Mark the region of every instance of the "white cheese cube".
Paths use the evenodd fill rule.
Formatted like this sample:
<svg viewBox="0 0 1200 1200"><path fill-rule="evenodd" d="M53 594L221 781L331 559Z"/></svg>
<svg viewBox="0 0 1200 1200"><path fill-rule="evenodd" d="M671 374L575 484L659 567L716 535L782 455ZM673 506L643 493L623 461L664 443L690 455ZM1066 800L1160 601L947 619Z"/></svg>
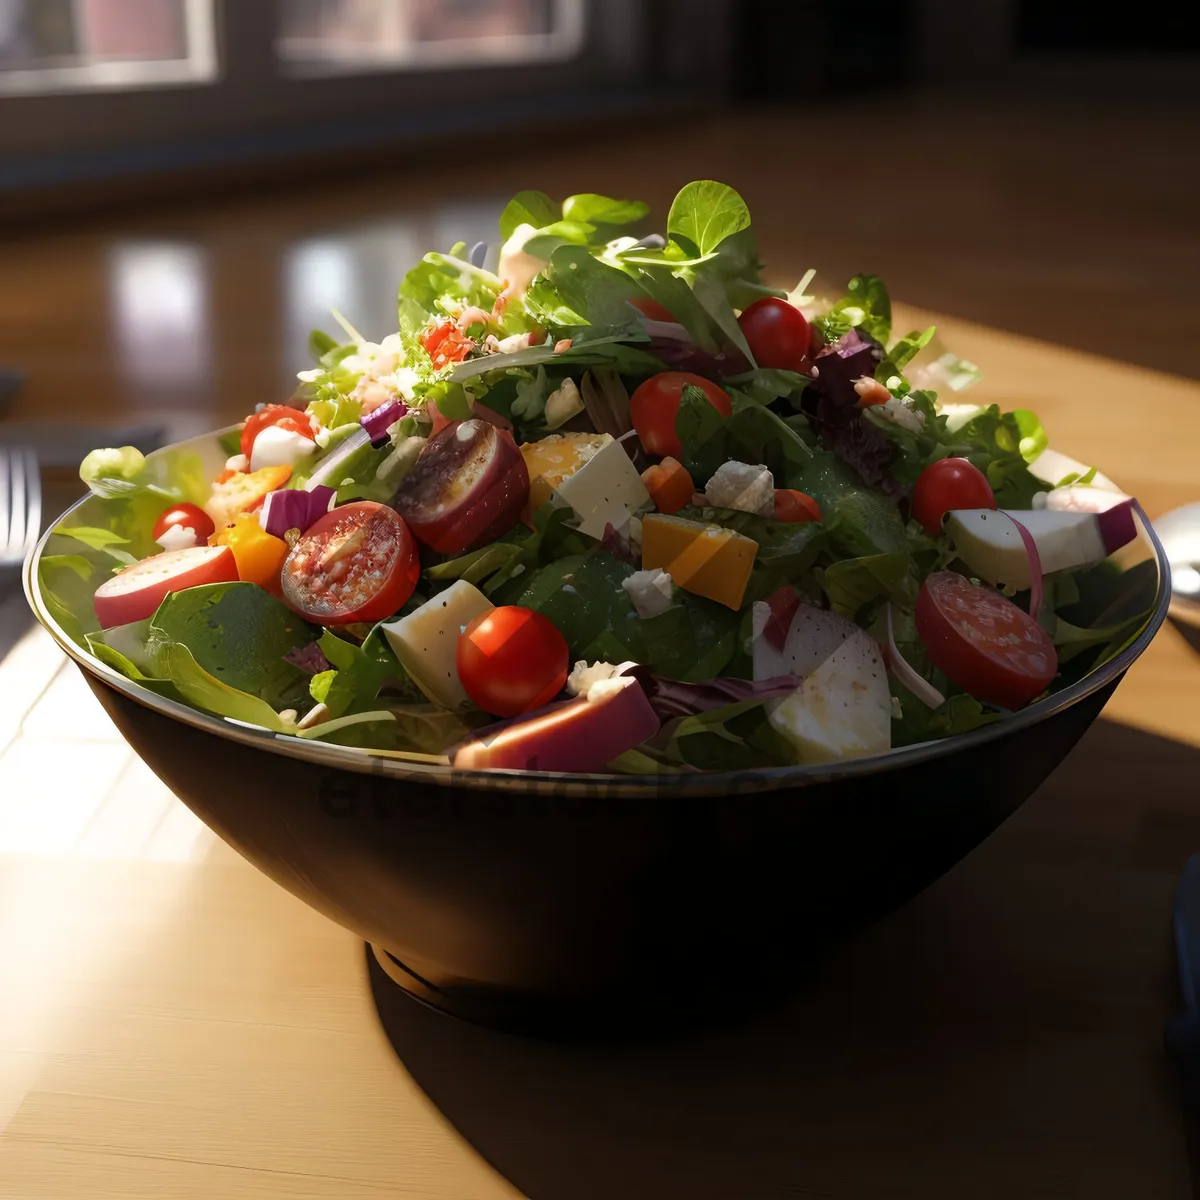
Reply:
<svg viewBox="0 0 1200 1200"><path fill-rule="evenodd" d="M886 671L878 645L861 629L830 655L791 695L765 705L770 724L795 750L800 763L820 763L881 753L890 749L892 706Z"/></svg>
<svg viewBox="0 0 1200 1200"><path fill-rule="evenodd" d="M566 689L569 695L574 696L588 695L593 686L613 679L627 668L636 665L632 662L616 664L600 661L590 664L584 659L575 663L566 683Z"/></svg>
<svg viewBox="0 0 1200 1200"><path fill-rule="evenodd" d="M660 568L637 571L622 582L622 586L629 595L639 616L644 619L659 616L670 608L673 602L673 583L671 575Z"/></svg>
<svg viewBox="0 0 1200 1200"><path fill-rule="evenodd" d="M772 474L765 465L751 465L738 462L727 462L721 466L708 482L705 491L706 502L715 507L744 511L766 517L773 517L775 488Z"/></svg>
<svg viewBox="0 0 1200 1200"><path fill-rule="evenodd" d="M463 708L470 703L458 674L456 663L457 646L461 633L472 620L494 607L484 594L470 583L459 580L408 615L382 628L398 660L424 694L434 703L451 710Z"/></svg>
<svg viewBox="0 0 1200 1200"><path fill-rule="evenodd" d="M611 523L619 531L628 524L631 511L650 505L650 497L640 476L621 443L614 440L608 442L577 470L562 481L555 490L555 502L568 505L577 513L581 532L598 540L602 539L607 525Z"/></svg>

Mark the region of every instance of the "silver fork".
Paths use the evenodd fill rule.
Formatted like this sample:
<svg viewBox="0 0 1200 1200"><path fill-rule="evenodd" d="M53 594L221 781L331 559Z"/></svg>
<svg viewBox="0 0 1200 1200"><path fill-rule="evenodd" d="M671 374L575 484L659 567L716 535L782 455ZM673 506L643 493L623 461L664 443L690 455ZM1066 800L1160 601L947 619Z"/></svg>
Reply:
<svg viewBox="0 0 1200 1200"><path fill-rule="evenodd" d="M41 518L41 483L37 456L29 447L0 445L0 567L21 564L40 536Z"/></svg>

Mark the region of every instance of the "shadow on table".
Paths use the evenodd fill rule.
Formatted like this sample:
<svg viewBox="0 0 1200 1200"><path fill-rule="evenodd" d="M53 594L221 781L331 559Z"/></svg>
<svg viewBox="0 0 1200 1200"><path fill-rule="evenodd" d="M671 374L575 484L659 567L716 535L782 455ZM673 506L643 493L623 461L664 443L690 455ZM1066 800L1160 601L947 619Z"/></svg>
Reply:
<svg viewBox="0 0 1200 1200"><path fill-rule="evenodd" d="M1140 1197L1144 1200L1186 1194L1186 1158L1175 1112L1174 1081L1160 1051L1162 1021L1174 1002L1169 920L1175 874L1200 843L1200 751L1102 720L1030 803L964 863L903 909L845 944L816 969L808 989L743 1026L672 1043L617 1047L543 1043L488 1032L436 1014L396 992L380 1001L382 1021L407 1070L460 1133L530 1200L669 1199L771 1200L804 1197Z"/></svg>

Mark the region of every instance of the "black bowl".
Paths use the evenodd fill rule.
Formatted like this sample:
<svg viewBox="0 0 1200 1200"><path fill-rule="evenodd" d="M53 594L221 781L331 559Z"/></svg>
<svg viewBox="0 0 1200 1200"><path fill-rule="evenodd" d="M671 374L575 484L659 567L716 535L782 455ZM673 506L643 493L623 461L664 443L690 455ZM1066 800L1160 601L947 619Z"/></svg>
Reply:
<svg viewBox="0 0 1200 1200"><path fill-rule="evenodd" d="M1142 529L1157 566L1155 605L1149 624L1118 657L1072 686L1004 721L955 738L841 764L669 778L465 771L413 763L240 726L158 697L105 666L67 636L48 611L34 582L49 534L26 564L26 590L35 613L71 657L129 743L171 790L230 845L288 890L370 943L380 972L423 1001L478 1023L545 1034L601 1033L711 1020L760 1002L793 982L834 938L904 902L960 860L1029 797L1073 748L1163 621L1169 601L1169 567L1151 528Z"/></svg>

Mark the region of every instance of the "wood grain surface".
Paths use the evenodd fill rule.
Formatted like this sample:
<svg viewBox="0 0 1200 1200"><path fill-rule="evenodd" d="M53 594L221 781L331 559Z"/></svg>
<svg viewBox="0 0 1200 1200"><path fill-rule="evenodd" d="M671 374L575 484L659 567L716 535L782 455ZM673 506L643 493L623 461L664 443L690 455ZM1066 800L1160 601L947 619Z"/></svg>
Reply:
<svg viewBox="0 0 1200 1200"><path fill-rule="evenodd" d="M1177 870L1200 843L1200 659L1194 633L1169 625L1129 675L1098 725L1018 816L915 902L814 965L810 984L793 1001L747 1025L672 1044L598 1048L554 1046L486 1033L411 1006L398 1013L398 1060L381 1034L368 995L362 945L259 875L205 830L139 766L40 630L22 634L0 666L0 1200L446 1200L639 1198L705 1200L1075 1197L1172 1200L1191 1194L1174 1078L1161 1052L1161 1024L1175 1003L1168 921ZM1000 114L985 128L954 111L912 153L926 170L920 185L888 190L871 171L836 204L803 168L801 117L718 123L669 143L577 147L471 170L411 170L338 188L124 216L11 241L0 258L0 360L30 372L0 437L17 436L10 422L159 425L169 437L227 422L286 391L309 325L334 303L370 334L384 333L397 275L427 247L486 234L505 192L523 186L636 194L661 204L676 184L699 174L730 179L748 194L772 274L789 282L811 264L838 274L879 267L900 294L956 316L905 309L904 321L936 319L945 342L986 370L977 395L1037 410L1057 447L1100 466L1159 514L1199 493L1200 384L1117 359L1194 369L1195 295L1146 311L1151 296L1174 296L1196 242L1166 246L1183 201L1154 191L1167 130L1154 125L1129 153L1147 166L1141 191L1118 179L1103 203L1072 172L1093 161L1067 137L1060 158L1005 133ZM891 111L863 136L878 149L907 125ZM1016 187L1003 166L1038 162L1037 186ZM1045 116L1052 133L1084 127L1070 111ZM50 471L53 503L75 486ZM956 172L946 154L957 146L971 160ZM1043 335L1032 340L963 317ZM855 171L830 168L847 189Z"/></svg>

